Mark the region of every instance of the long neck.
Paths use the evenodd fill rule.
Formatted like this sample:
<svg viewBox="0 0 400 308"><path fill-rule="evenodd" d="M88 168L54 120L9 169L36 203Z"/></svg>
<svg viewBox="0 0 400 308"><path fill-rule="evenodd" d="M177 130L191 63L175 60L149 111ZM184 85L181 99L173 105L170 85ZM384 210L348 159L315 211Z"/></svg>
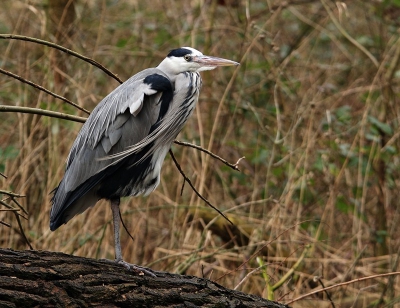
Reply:
<svg viewBox="0 0 400 308"><path fill-rule="evenodd" d="M198 100L202 82L201 78L199 73L186 72L177 75L175 82L175 88L174 95L172 103L170 110L172 114L178 113L177 125L181 130L184 125L193 112Z"/></svg>
<svg viewBox="0 0 400 308"><path fill-rule="evenodd" d="M172 143L183 127L193 112L198 100L200 90L202 83L201 78L199 73L186 72L177 75L175 79L175 89L173 99L161 125L166 128L162 130L163 138L158 138Z"/></svg>
<svg viewBox="0 0 400 308"><path fill-rule="evenodd" d="M174 65L173 64L172 60L168 57L166 57L157 67L157 69L159 69L167 75L173 85L174 84L177 77L180 72L176 66Z"/></svg>

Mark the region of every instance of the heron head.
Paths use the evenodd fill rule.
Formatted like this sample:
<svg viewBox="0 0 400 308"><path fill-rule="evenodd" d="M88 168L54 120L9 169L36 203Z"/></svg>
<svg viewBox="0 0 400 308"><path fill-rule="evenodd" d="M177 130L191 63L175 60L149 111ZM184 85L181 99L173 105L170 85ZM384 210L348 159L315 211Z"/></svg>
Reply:
<svg viewBox="0 0 400 308"><path fill-rule="evenodd" d="M219 66L226 66L239 65L239 63L230 60L214 57L204 55L199 51L193 48L189 47L182 47L177 49L171 50L167 56L160 64L158 68L162 70L169 75L177 75L184 72L198 72L208 70L212 70Z"/></svg>

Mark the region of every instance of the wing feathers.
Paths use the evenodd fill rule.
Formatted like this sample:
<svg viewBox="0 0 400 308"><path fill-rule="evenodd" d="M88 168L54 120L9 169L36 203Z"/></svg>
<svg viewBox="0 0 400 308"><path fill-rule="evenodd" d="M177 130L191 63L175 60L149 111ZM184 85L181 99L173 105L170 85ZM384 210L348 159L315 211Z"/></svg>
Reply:
<svg viewBox="0 0 400 308"><path fill-rule="evenodd" d="M111 166L117 166L120 159L103 159L107 156L121 152L136 144L140 143L150 132L151 128L159 119L161 105L169 104L172 98L172 86L167 76L158 69L147 69L133 76L103 99L93 111L79 133L72 147L67 160L67 168L64 176L52 199L51 224L53 230L87 208L79 201L88 193L88 203L92 203L95 198L92 191L102 179L103 171ZM162 87L157 87L160 80ZM164 92L170 94L163 97ZM164 97L165 102L160 104Z"/></svg>
<svg viewBox="0 0 400 308"><path fill-rule="evenodd" d="M131 155L139 152L144 148L152 144L153 144L152 148L136 163L139 163L152 154L158 146L157 141L164 143L172 142L180 131L188 118L191 114L198 100L199 90L201 86L201 77L197 74L188 74L182 73L177 76L175 83L175 88L172 101L167 108L160 107L160 114L162 114L162 118L158 120L152 128L151 132L140 141L119 152L107 156L105 160L120 161Z"/></svg>

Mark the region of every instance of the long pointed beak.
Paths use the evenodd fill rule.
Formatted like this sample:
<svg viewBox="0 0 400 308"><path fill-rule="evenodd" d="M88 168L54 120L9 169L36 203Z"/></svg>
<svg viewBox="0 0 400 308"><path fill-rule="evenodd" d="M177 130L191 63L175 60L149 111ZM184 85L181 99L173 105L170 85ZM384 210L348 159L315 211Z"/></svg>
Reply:
<svg viewBox="0 0 400 308"><path fill-rule="evenodd" d="M226 66L240 65L240 63L233 61L221 58L208 56L195 56L193 59L194 62L198 63L203 66L209 67Z"/></svg>

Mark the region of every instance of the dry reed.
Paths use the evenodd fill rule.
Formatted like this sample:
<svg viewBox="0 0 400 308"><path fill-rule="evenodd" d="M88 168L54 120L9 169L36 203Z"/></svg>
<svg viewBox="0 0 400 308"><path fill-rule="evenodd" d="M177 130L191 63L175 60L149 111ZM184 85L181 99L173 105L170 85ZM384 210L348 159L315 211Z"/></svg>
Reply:
<svg viewBox="0 0 400 308"><path fill-rule="evenodd" d="M286 302L312 291L359 278L399 271L400 244L399 119L400 68L399 7L396 1L354 1L350 3L321 1L284 1L250 1L73 1L73 10L62 9L59 17L40 1L17 1L5 0L0 11L0 32L28 36L54 42L95 60L124 80L144 68L156 66L170 49L180 46L192 46L209 54L240 61L239 69L222 69L204 73L202 93L195 114L178 139L194 143L234 163L244 156L237 172L197 149L176 145L172 149L183 170L199 191L235 223L236 228L232 228L198 198L187 184L182 190L183 179L169 156L163 167L160 187L147 198L126 198L121 205L122 216L135 241L121 234L125 260L157 269L208 277L228 287ZM18 200L29 213L28 220L20 220L33 248L59 251L92 258L114 258L110 207L103 201L54 232L49 231L50 193L62 177L65 159L81 124L37 115L17 113L0 113L0 173L0 189L27 196ZM81 60L40 44L8 39L0 41L0 68L14 73L90 110L119 83L100 70ZM398 275L376 277L314 294L293 303L293 307L331 307L333 302L338 307L400 307L400 279ZM2 74L0 80L1 105L39 108L83 117L85 113L46 93ZM27 249L13 212L1 211L0 220L12 226L0 225L0 244L2 248ZM0 199L10 205L11 200L4 193ZM291 269L293 274L281 281Z"/></svg>

